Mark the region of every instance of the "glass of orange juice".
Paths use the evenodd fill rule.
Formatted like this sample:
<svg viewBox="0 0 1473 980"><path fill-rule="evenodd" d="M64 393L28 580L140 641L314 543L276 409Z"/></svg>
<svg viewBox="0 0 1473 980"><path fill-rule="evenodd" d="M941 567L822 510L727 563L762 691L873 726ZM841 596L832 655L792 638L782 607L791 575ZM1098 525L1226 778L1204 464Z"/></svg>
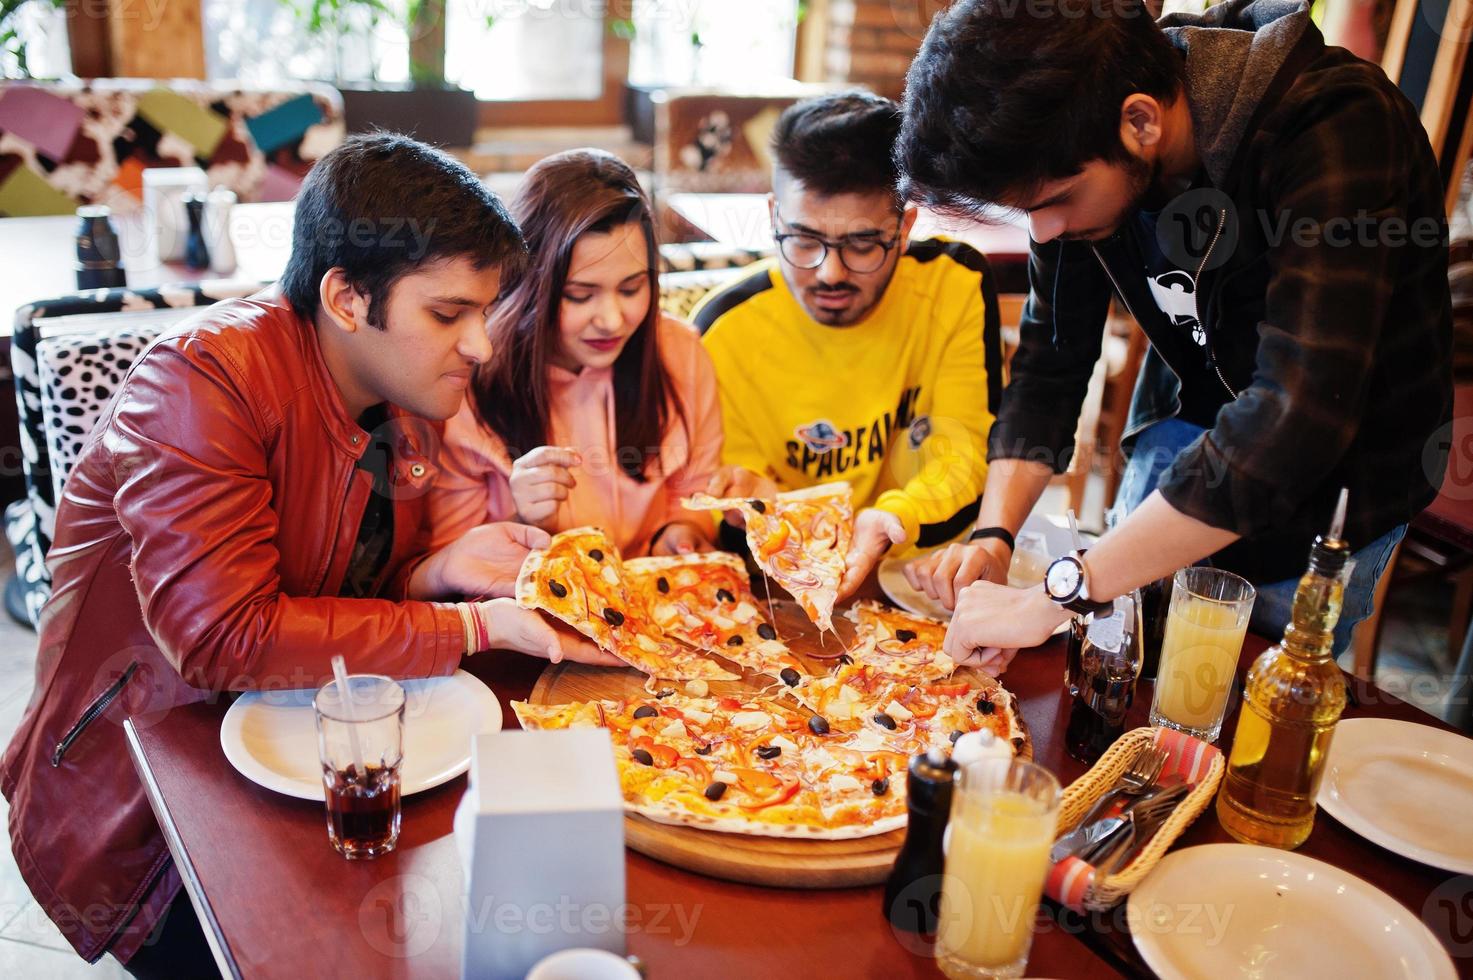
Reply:
<svg viewBox="0 0 1473 980"><path fill-rule="evenodd" d="M952 978L1010 978L1021 977L1026 967L1038 906L1050 867L1049 853L1054 837L1060 799L1060 785L1049 771L1026 760L982 758L961 769L951 808L936 944L939 968Z"/></svg>
<svg viewBox="0 0 1473 980"><path fill-rule="evenodd" d="M1212 743L1218 739L1256 593L1253 586L1237 575L1219 569L1195 566L1179 570L1174 576L1172 594L1162 646L1150 720L1151 724L1177 729Z"/></svg>

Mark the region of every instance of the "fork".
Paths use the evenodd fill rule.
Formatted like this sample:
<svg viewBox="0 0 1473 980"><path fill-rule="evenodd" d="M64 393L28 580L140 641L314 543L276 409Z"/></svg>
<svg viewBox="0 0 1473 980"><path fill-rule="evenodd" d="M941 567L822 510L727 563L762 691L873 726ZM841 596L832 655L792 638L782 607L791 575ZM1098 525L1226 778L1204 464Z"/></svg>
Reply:
<svg viewBox="0 0 1473 980"><path fill-rule="evenodd" d="M1094 805L1076 825L1075 829L1057 840L1051 849L1050 861L1057 862L1092 843L1089 832L1095 820L1108 811L1119 796L1137 797L1154 787L1163 769L1168 754L1166 749L1152 745L1141 749L1115 783Z"/></svg>
<svg viewBox="0 0 1473 980"><path fill-rule="evenodd" d="M1113 874L1134 850L1137 842L1146 844L1192 788L1190 784L1179 783L1131 806L1125 815L1125 822L1092 846L1082 858L1096 867L1098 876Z"/></svg>

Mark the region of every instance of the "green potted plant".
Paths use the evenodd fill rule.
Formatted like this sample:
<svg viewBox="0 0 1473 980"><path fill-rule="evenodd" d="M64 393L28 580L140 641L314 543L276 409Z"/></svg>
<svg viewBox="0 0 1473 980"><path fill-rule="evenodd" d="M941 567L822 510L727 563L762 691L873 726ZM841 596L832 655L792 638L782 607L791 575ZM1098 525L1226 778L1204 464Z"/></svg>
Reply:
<svg viewBox="0 0 1473 980"><path fill-rule="evenodd" d="M32 77L28 59L27 42L19 35L20 15L32 3L59 9L65 6L65 0L0 0L0 56L18 77L28 79Z"/></svg>
<svg viewBox="0 0 1473 980"><path fill-rule="evenodd" d="M445 0L410 0L403 15L380 0L282 0L294 13L307 34L329 41L335 85L343 95L345 122L350 133L378 129L411 134L428 143L464 148L472 143L480 108L474 93L447 82L444 69ZM367 81L346 81L342 76L342 41L354 30L398 21L404 27L410 43L409 83L383 83L372 77Z"/></svg>

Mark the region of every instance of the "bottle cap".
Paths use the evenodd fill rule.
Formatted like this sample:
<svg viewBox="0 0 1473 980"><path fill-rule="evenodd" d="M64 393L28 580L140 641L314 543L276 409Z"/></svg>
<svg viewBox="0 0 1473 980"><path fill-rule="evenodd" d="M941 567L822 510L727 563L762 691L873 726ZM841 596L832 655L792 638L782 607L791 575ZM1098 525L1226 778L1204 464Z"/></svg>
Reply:
<svg viewBox="0 0 1473 980"><path fill-rule="evenodd" d="M1327 533L1316 538L1311 551L1310 568L1312 572L1330 578L1338 576L1343 570L1351 554L1350 545L1342 538L1348 505L1348 489L1342 487L1330 528Z"/></svg>

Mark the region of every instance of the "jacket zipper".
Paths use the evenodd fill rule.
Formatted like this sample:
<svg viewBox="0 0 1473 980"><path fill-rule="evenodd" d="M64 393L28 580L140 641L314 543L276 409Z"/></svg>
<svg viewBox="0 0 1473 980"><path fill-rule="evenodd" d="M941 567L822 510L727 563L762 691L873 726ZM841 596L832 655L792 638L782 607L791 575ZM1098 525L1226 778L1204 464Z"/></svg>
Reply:
<svg viewBox="0 0 1473 980"><path fill-rule="evenodd" d="M1194 310L1199 328L1206 334L1206 327L1201 315L1199 302L1200 294L1200 279L1210 256L1220 238L1226 223L1226 210L1221 210L1217 228L1202 259L1194 278L1193 300ZM1235 401L1240 395L1226 380L1209 342L1207 352L1214 371L1219 380Z"/></svg>
<svg viewBox="0 0 1473 980"><path fill-rule="evenodd" d="M350 495L352 484L357 466L349 466L344 492L341 498L331 536L328 543L328 550L327 559L315 593L322 596L326 582L326 578L331 569L333 552L335 548L337 536L341 527L344 511Z"/></svg>
<svg viewBox="0 0 1473 980"><path fill-rule="evenodd" d="M90 704L77 721L57 744L51 757L52 767L59 767L65 754L81 734L107 709L129 680L136 670L139 662L133 661L116 681L106 689Z"/></svg>

